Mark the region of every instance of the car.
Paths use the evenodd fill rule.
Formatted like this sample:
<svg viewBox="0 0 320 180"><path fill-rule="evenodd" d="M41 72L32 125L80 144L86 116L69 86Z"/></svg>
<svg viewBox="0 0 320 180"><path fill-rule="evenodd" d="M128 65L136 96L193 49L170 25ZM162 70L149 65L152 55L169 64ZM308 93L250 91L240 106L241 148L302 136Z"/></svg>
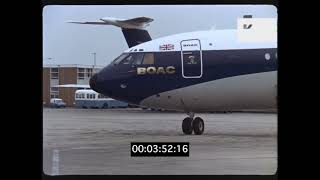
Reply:
<svg viewBox="0 0 320 180"><path fill-rule="evenodd" d="M50 107L57 108L65 108L66 107L66 103L62 101L64 100L57 98L52 98L50 101Z"/></svg>

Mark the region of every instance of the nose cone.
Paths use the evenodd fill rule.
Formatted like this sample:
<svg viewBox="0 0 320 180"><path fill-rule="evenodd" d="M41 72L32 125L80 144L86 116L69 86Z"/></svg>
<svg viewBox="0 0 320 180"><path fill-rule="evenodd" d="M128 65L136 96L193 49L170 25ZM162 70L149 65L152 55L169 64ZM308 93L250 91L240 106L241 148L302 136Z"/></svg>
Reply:
<svg viewBox="0 0 320 180"><path fill-rule="evenodd" d="M89 86L90 84L91 89L97 92L98 92L97 87L97 77L98 79L97 74L95 74L90 78L89 82Z"/></svg>

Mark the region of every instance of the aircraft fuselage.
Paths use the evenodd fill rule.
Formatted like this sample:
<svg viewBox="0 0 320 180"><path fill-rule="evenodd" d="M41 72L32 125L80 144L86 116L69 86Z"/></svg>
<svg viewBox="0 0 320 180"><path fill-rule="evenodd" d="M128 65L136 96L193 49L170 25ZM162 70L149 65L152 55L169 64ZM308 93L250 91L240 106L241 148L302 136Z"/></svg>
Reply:
<svg viewBox="0 0 320 180"><path fill-rule="evenodd" d="M186 110L194 112L217 110L267 109L272 108L276 108L277 86L277 49L275 44L249 43L245 43L237 42L235 32L226 30L224 34L222 30L216 32L188 33L161 38L137 45L125 51L122 55L109 65L103 69L92 79L96 80L91 84L93 89L110 97L131 103L149 107L177 110Z"/></svg>

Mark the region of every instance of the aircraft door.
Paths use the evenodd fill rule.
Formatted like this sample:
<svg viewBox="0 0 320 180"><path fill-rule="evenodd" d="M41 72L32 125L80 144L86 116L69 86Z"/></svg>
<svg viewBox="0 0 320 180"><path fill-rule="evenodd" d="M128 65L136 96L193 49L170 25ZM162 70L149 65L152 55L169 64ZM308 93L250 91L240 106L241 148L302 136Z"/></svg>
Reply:
<svg viewBox="0 0 320 180"><path fill-rule="evenodd" d="M200 40L196 39L191 39L189 40L185 40L181 41L180 46L181 44L181 52L182 72L182 76L185 78L201 78L203 73L202 56L202 54Z"/></svg>

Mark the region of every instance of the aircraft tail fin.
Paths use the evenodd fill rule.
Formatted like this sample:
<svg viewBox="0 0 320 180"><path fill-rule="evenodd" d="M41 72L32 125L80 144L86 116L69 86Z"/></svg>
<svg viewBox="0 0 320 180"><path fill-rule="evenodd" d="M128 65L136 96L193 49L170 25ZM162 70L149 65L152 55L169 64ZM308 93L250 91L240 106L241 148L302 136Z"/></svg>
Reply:
<svg viewBox="0 0 320 180"><path fill-rule="evenodd" d="M126 40L129 47L129 48L138 44L152 40L147 30L144 29L148 26L150 25L148 24L154 20L152 18L144 17L140 17L129 19L123 19L108 17L104 17L106 18L101 18L100 21L88 22L83 22L69 21L68 23L82 24L101 25L113 25L121 28L124 36Z"/></svg>

